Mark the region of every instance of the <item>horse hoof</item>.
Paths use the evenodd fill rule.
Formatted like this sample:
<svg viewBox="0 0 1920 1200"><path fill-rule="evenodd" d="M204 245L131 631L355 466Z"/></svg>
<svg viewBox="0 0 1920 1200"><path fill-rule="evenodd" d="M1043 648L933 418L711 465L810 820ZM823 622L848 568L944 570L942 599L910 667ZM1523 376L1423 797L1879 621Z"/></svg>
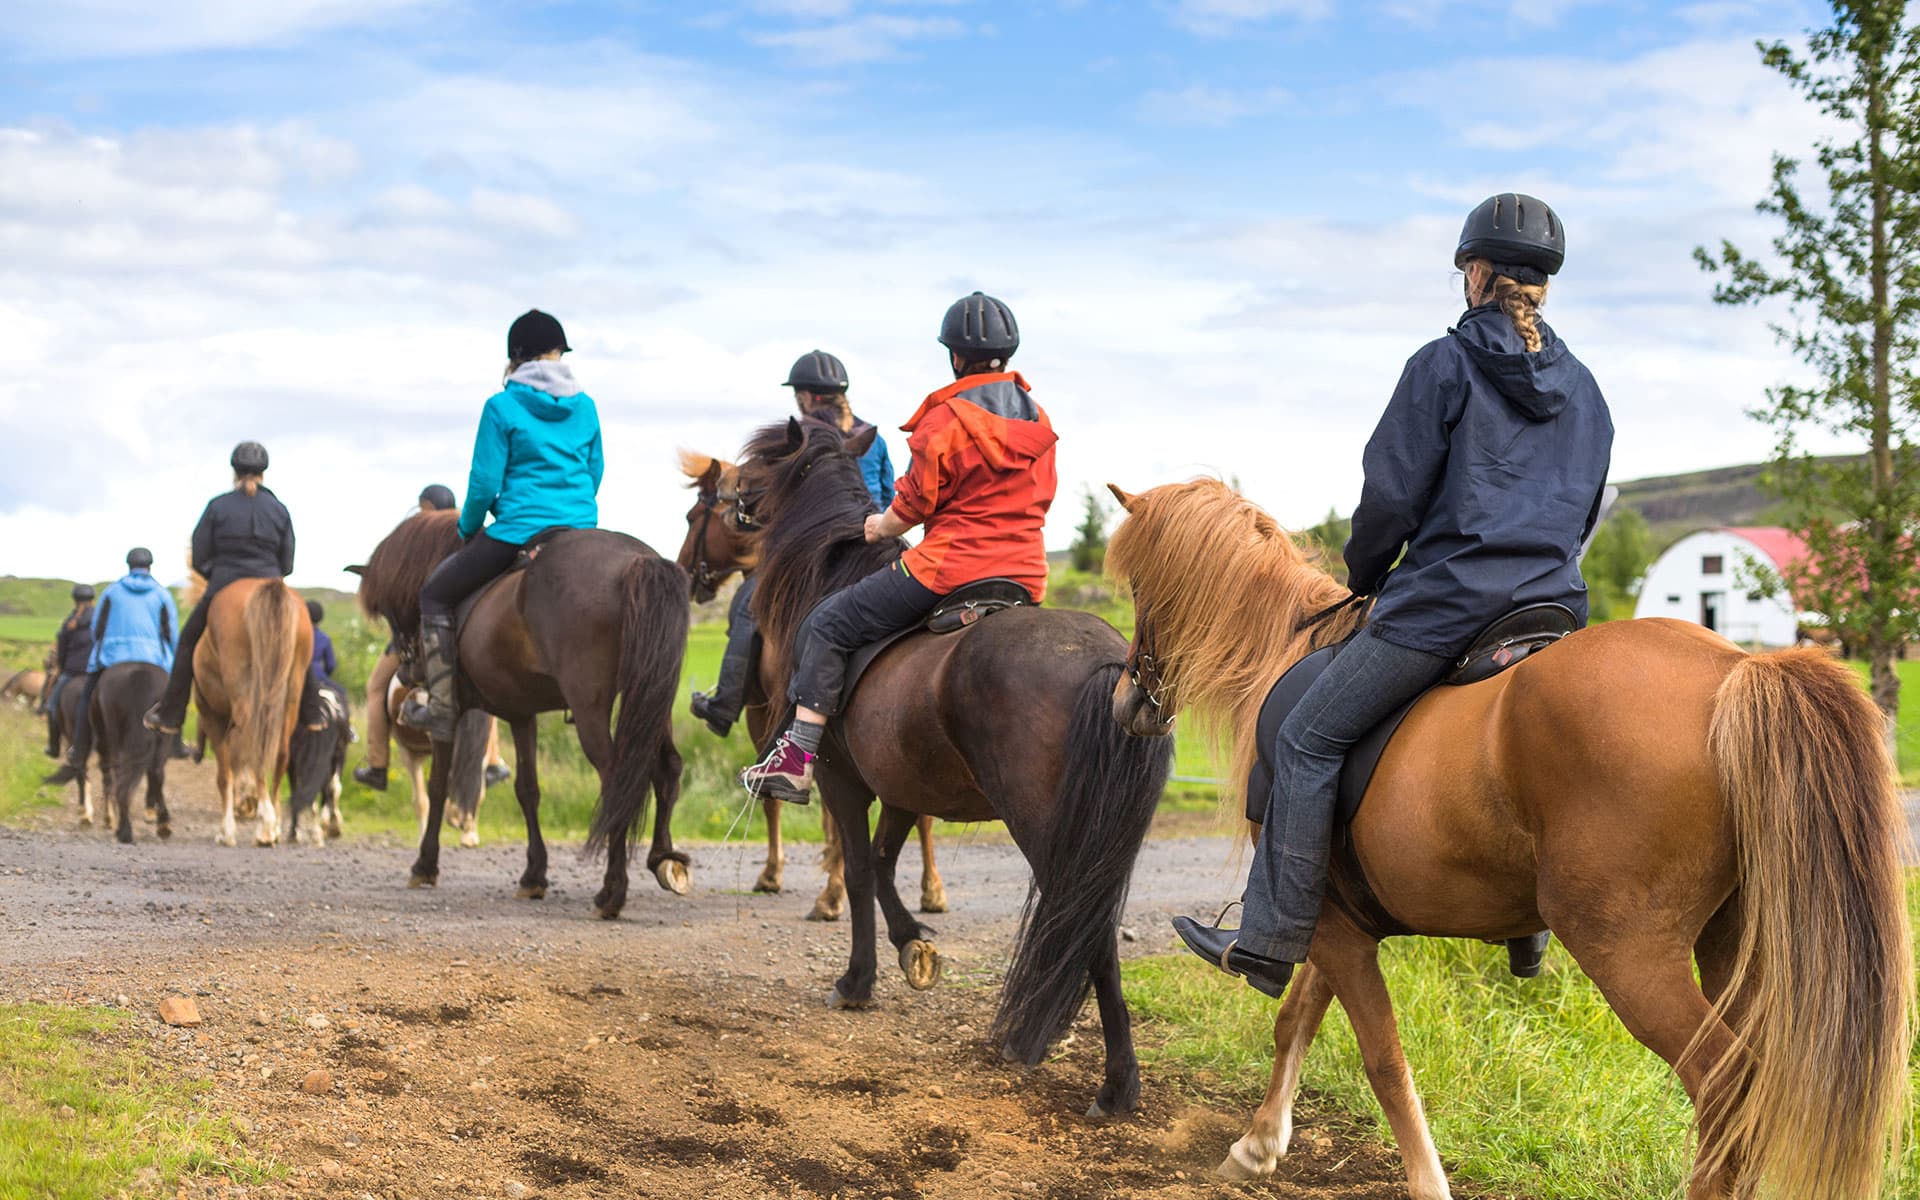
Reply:
<svg viewBox="0 0 1920 1200"><path fill-rule="evenodd" d="M469 828L463 832L459 840L459 846L463 848L477 848L481 844L477 829Z"/></svg>
<svg viewBox="0 0 1920 1200"><path fill-rule="evenodd" d="M899 954L900 964L910 986L915 990L924 991L932 988L938 981L943 971L943 960L935 947L929 942L915 939L902 946Z"/></svg>
<svg viewBox="0 0 1920 1200"><path fill-rule="evenodd" d="M684 896L690 893L690 875L685 864L673 859L668 859L660 862L654 869L655 876L662 888L676 895Z"/></svg>
<svg viewBox="0 0 1920 1200"><path fill-rule="evenodd" d="M89 828L94 824L93 820L90 816L82 815L79 819L78 825L83 828Z"/></svg>
<svg viewBox="0 0 1920 1200"><path fill-rule="evenodd" d="M516 890L515 899L536 900L544 899L547 894L547 887L543 885L522 885Z"/></svg>
<svg viewBox="0 0 1920 1200"><path fill-rule="evenodd" d="M156 832L157 837L164 839L169 839L172 835L171 825L163 821L157 825Z"/></svg>
<svg viewBox="0 0 1920 1200"><path fill-rule="evenodd" d="M1272 1174L1277 1165L1277 1159L1263 1163L1243 1160L1241 1147L1236 1143L1227 1156L1214 1170L1215 1177L1228 1182L1244 1182L1264 1178Z"/></svg>
<svg viewBox="0 0 1920 1200"><path fill-rule="evenodd" d="M437 875L430 876L417 873L412 873L407 884L408 889L437 888Z"/></svg>
<svg viewBox="0 0 1920 1200"><path fill-rule="evenodd" d="M755 893L774 894L779 894L782 890L783 879L780 875L764 870L755 881L752 889Z"/></svg>
<svg viewBox="0 0 1920 1200"><path fill-rule="evenodd" d="M1102 1106L1097 1097L1090 1105L1085 1114L1087 1120L1097 1123L1104 1123L1112 1119L1114 1115L1107 1112Z"/></svg>
<svg viewBox="0 0 1920 1200"><path fill-rule="evenodd" d="M856 999L848 996L836 985L829 995L826 1004L830 1010L843 1011L854 1011L867 1009L872 1007L873 1002L871 998L863 999Z"/></svg>
<svg viewBox="0 0 1920 1200"><path fill-rule="evenodd" d="M606 921L613 921L618 919L621 913L621 908L596 905L594 911L597 918Z"/></svg>
<svg viewBox="0 0 1920 1200"><path fill-rule="evenodd" d="M936 885L931 888L923 888L920 904L920 912L932 914L948 912L948 900L943 886Z"/></svg>
<svg viewBox="0 0 1920 1200"><path fill-rule="evenodd" d="M129 830L116 831L116 841L122 844L132 844L134 841L133 833Z"/></svg>
<svg viewBox="0 0 1920 1200"><path fill-rule="evenodd" d="M805 919L809 921L820 922L835 922L840 919L842 910L840 906L827 904L826 902L817 900L812 910L807 915Z"/></svg>

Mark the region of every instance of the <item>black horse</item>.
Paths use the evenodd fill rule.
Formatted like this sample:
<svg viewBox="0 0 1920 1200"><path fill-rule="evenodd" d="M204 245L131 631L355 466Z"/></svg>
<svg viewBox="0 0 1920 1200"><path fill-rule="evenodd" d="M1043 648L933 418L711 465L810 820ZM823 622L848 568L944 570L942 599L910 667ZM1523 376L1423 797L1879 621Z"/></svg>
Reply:
<svg viewBox="0 0 1920 1200"><path fill-rule="evenodd" d="M145 728L142 715L158 701L167 683L167 671L152 663L126 662L104 669L93 690L90 718L105 778L105 792L115 817L117 841L132 843L131 798L135 786L143 777L146 782L145 811L156 820L156 835L163 839L171 836L171 821L164 794L165 768L170 757L171 738ZM83 773L80 784L85 823L91 821L92 810ZM76 685L67 690L76 695L83 690Z"/></svg>
<svg viewBox="0 0 1920 1200"><path fill-rule="evenodd" d="M339 808L342 785L341 775L353 733L345 689L330 679L316 679L309 685L318 689L321 729L296 726L289 745L289 839L298 846L301 838L301 819L310 808L314 810L309 820L309 841L315 846L323 846L328 836L339 838L343 833ZM322 808L327 816L323 825L321 818Z"/></svg>

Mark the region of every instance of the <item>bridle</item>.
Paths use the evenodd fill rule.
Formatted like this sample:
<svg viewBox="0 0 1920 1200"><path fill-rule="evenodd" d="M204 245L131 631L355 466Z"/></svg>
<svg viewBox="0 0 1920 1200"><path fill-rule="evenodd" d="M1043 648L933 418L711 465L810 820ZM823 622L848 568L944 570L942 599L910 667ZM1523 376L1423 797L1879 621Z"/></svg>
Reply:
<svg viewBox="0 0 1920 1200"><path fill-rule="evenodd" d="M717 569L709 562L707 540L712 520L726 508L722 520L736 531L743 533L752 532L760 528L748 505L764 493L764 488L750 496L737 489L732 491L720 490L701 494L698 501L699 517L694 530L694 560L691 574L695 587L705 590L716 590L725 577L737 568Z"/></svg>
<svg viewBox="0 0 1920 1200"><path fill-rule="evenodd" d="M1172 725L1175 716L1163 700L1166 685L1162 677L1160 661L1155 655L1152 625L1148 613L1143 610L1136 625L1136 631L1125 665L1129 679L1152 706L1163 724Z"/></svg>

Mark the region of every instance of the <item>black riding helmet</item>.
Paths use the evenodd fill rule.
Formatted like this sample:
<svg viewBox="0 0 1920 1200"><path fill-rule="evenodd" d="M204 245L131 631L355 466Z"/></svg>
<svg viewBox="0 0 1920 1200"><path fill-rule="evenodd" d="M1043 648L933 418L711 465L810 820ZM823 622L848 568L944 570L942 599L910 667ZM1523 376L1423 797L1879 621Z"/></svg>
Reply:
<svg viewBox="0 0 1920 1200"><path fill-rule="evenodd" d="M944 316L938 341L966 361L994 358L1005 359L1011 356L1021 343L1018 326L1009 307L997 299L976 291L951 305Z"/></svg>
<svg viewBox="0 0 1920 1200"><path fill-rule="evenodd" d="M1473 257L1487 261L1496 274L1508 276L1524 284L1541 285L1561 268L1565 255L1564 230L1555 212L1541 200L1525 194L1503 193L1488 198L1468 214L1453 261L1457 268Z"/></svg>
<svg viewBox="0 0 1920 1200"><path fill-rule="evenodd" d="M230 457L230 466L236 472L242 474L263 474L270 464L267 450L262 444L252 441L244 441L235 447Z"/></svg>
<svg viewBox="0 0 1920 1200"><path fill-rule="evenodd" d="M419 503L425 507L437 511L445 511L453 509L456 505L455 495L448 486L441 484L431 484L422 490L418 498Z"/></svg>
<svg viewBox="0 0 1920 1200"><path fill-rule="evenodd" d="M126 557L126 564L129 568L142 569L152 568L153 556L150 550L144 547L135 547L129 551Z"/></svg>
<svg viewBox="0 0 1920 1200"><path fill-rule="evenodd" d="M571 352L571 348L560 322L549 314L537 309L531 309L512 322L507 337L508 357L516 361L529 361L552 351Z"/></svg>
<svg viewBox="0 0 1920 1200"><path fill-rule="evenodd" d="M309 599L305 602L311 624L317 626L322 623L325 611L321 603L316 600Z"/></svg>
<svg viewBox="0 0 1920 1200"><path fill-rule="evenodd" d="M832 354L816 349L795 361L783 386L816 393L845 392L850 386L849 375L842 361Z"/></svg>
<svg viewBox="0 0 1920 1200"><path fill-rule="evenodd" d="M95 597L95 590L93 586L85 583L74 584L71 590L71 598L77 602L82 601L92 601Z"/></svg>

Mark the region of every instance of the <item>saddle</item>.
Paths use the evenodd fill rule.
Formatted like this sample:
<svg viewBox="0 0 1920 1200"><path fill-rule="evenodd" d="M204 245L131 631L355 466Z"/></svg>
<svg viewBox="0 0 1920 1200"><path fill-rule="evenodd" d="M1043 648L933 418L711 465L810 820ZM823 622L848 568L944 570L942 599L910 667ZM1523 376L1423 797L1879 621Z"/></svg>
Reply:
<svg viewBox="0 0 1920 1200"><path fill-rule="evenodd" d="M1428 694L1424 692L1389 716L1350 749L1340 779L1328 894L1372 936L1383 937L1414 932L1389 914L1368 885L1353 847L1350 828L1380 760L1405 717ZM1578 629L1578 622L1571 610L1557 603L1524 606L1490 623L1473 640L1447 676L1435 687L1468 686L1487 681ZM1262 706L1256 732L1259 754L1249 774L1246 799L1247 818L1257 823L1263 820L1274 777L1269 750L1276 742L1279 729L1306 691L1347 644L1343 642L1315 651L1296 663L1274 684Z"/></svg>
<svg viewBox="0 0 1920 1200"><path fill-rule="evenodd" d="M918 624L896 632L855 652L849 661L842 697L850 699L863 675L880 654L904 638L921 633L948 635L969 627L991 614L1010 608L1035 605L1035 601L1023 585L1006 578L992 578L968 584L948 595Z"/></svg>
<svg viewBox="0 0 1920 1200"><path fill-rule="evenodd" d="M455 608L454 626L457 637L473 607L489 592L503 581L526 569L535 561L544 545L560 535L576 531L569 527L548 527L537 532L524 543L512 563L493 578L466 596Z"/></svg>

